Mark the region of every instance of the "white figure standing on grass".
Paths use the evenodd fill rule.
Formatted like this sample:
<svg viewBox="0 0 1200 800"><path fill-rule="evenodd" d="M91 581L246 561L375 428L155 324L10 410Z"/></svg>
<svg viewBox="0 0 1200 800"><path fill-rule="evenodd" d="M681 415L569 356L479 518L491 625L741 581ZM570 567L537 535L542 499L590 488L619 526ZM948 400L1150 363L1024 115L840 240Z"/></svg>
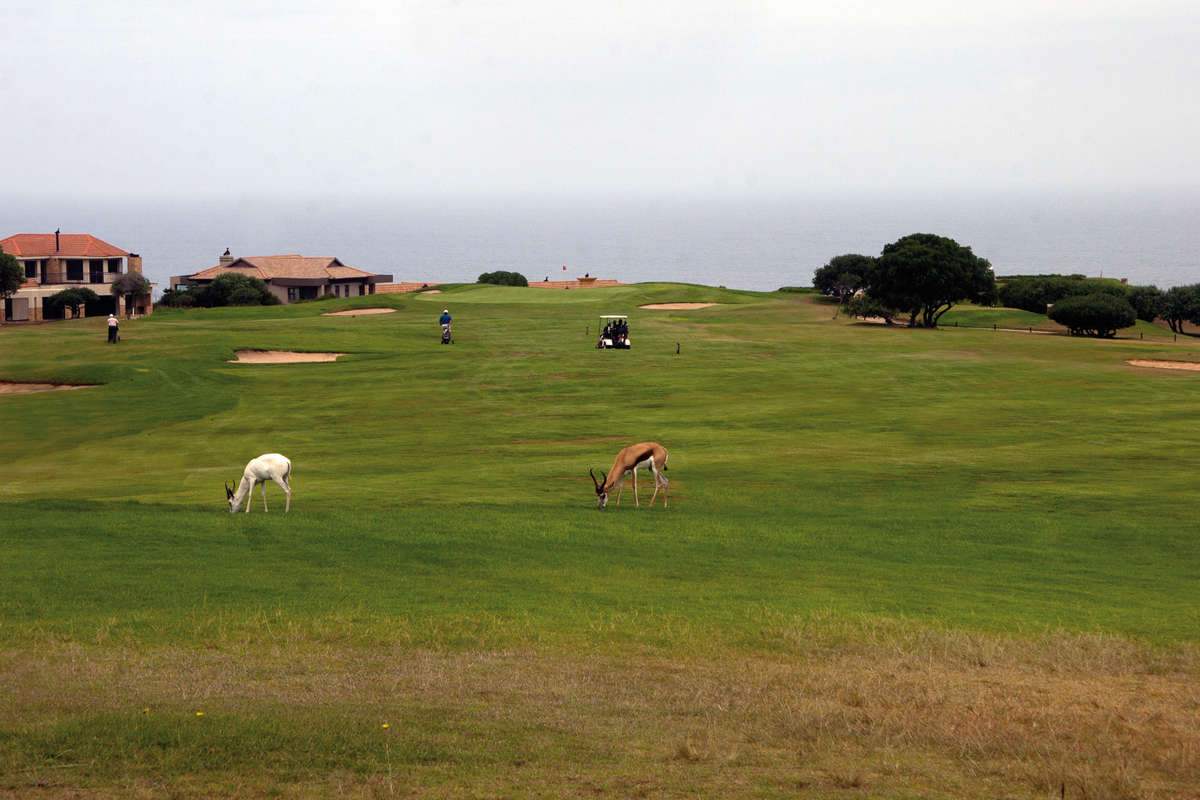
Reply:
<svg viewBox="0 0 1200 800"><path fill-rule="evenodd" d="M119 321L115 315L110 313L107 320L107 327L108 337L107 341L110 343L116 343L118 340Z"/></svg>
<svg viewBox="0 0 1200 800"><path fill-rule="evenodd" d="M266 484L268 480L273 481L283 489L286 495L285 512L290 511L290 477L292 466L289 459L279 453L268 453L253 459L246 465L236 493L226 484L226 492L230 513L236 512L244 500L246 514L250 511L252 491L256 483L262 483L262 492L265 512L267 511Z"/></svg>

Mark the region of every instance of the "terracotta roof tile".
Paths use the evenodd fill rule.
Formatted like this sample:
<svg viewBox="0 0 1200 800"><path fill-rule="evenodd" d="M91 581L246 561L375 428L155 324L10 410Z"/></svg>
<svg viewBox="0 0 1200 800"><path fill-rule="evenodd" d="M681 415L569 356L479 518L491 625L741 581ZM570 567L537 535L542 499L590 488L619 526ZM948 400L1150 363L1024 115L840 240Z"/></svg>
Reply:
<svg viewBox="0 0 1200 800"><path fill-rule="evenodd" d="M18 234L0 240L0 248L6 253L19 257L43 257L88 258L119 257L128 256L128 252L105 242L89 234L59 234L59 250L55 249L55 233L47 234Z"/></svg>
<svg viewBox="0 0 1200 800"><path fill-rule="evenodd" d="M345 266L338 259L329 257L306 257L294 254L283 255L242 257L225 266L217 265L188 276L193 279L210 280L228 272L246 274L268 281L274 278L310 278L339 279L369 277L373 274L359 269Z"/></svg>

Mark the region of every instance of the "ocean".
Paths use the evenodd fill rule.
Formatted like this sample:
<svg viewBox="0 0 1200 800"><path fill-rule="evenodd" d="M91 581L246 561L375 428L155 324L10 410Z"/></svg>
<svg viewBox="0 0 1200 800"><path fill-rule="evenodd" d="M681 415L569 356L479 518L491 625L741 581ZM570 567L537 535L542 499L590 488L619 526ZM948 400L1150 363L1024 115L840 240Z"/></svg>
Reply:
<svg viewBox="0 0 1200 800"><path fill-rule="evenodd" d="M142 255L145 274L163 290L171 277L214 266L225 249L246 256L288 253L337 257L347 265L394 276L395 281L472 282L483 272L512 269L535 281L589 275L626 282L675 281L763 291L811 283L812 271L840 253L878 254L884 245L912 232L934 233L955 239L992 263L996 274L1072 273L1117 278L1163 288L1200 282L1200 192L1073 192L809 195L786 198L651 199L637 198L506 199L270 197L241 194L204 198L89 198L10 200L0 212L0 236L30 232L87 233Z"/></svg>

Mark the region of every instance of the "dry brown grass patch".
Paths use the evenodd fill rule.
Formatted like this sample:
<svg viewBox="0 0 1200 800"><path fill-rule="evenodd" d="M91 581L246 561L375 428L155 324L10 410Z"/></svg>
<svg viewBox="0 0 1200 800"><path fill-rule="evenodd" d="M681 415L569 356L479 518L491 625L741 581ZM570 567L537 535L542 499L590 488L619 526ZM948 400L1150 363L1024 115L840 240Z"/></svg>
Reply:
<svg viewBox="0 0 1200 800"><path fill-rule="evenodd" d="M548 796L566 796L585 786L608 793L644 792L650 796L862 793L874 797L1004 797L1137 798L1193 798L1200 779L1200 656L1194 645L1162 651L1103 636L1059 635L1033 639L897 628L857 628L848 639L832 626L796 625L790 652L713 652L683 657L661 652L593 653L558 650L439 652L405 647L371 648L297 639L226 644L210 649L91 647L65 644L0 653L0 676L7 690L0 704L0 728L15 732L48 718L121 711L140 705L187 710L200 707L241 715L271 708L348 710L376 721L418 706L440 720L454 720L462 738L440 744L450 750L468 739L498 737L524 744L519 762L494 763L480 775L441 775L432 767L421 773L426 789L407 783L410 796L461 794L510 795L536 785ZM347 790L369 794L379 788L360 775ZM557 752L587 753L567 764L546 752ZM3 783L22 780L0 768ZM242 776L252 785L265 776Z"/></svg>

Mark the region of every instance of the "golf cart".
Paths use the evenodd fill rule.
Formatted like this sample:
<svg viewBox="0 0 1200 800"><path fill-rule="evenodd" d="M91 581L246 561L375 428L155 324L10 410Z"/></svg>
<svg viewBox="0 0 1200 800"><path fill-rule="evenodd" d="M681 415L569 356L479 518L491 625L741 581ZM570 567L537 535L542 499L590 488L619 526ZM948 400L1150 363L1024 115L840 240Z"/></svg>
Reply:
<svg viewBox="0 0 1200 800"><path fill-rule="evenodd" d="M626 315L601 315L600 320L600 337L597 344L597 349L630 349L630 344L627 317Z"/></svg>

